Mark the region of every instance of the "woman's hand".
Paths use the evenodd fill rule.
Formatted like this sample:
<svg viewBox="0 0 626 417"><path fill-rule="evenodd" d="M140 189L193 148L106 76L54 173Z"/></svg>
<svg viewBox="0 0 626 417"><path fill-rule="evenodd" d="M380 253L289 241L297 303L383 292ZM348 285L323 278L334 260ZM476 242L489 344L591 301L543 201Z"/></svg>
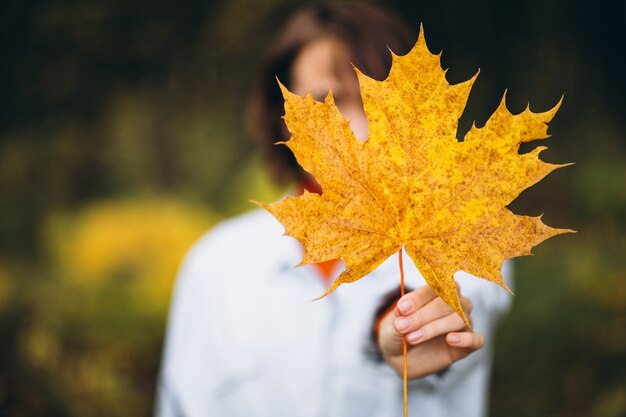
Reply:
<svg viewBox="0 0 626 417"><path fill-rule="evenodd" d="M407 372L409 379L419 378L442 370L480 348L484 345L483 335L469 330L460 316L451 309L429 286L425 285L403 296L398 302L395 309L387 314L381 321L378 333L378 345L384 358L399 375L403 375L403 338L406 334L408 359ZM463 310L469 318L472 309L471 299L462 296L457 285Z"/></svg>

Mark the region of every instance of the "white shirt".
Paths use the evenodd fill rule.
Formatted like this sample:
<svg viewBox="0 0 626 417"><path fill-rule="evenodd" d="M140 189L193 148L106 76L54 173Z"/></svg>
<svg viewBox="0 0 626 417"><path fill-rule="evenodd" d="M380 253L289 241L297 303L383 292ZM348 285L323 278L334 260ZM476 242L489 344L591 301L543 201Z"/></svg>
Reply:
<svg viewBox="0 0 626 417"><path fill-rule="evenodd" d="M189 253L181 268L172 302L159 384L156 415L160 417L241 416L269 417L386 417L402 415L402 379L384 362L375 362L367 353L375 308L379 307L381 296L399 285L398 257L392 257L367 276L354 283L343 285L322 300L310 301L325 292L324 284L312 266L294 267L301 259L302 249L294 238L283 236L284 229L269 213L258 210L220 224L201 239ZM458 416L472 417L485 415L494 324L510 302L510 295L497 285L459 271L455 277L460 284L464 295L470 297L474 306L472 316L475 330L483 334L487 342L485 347L454 364L442 375L432 375L409 383L409 415L429 417ZM424 280L407 256L405 266L406 286L414 288L424 285Z"/></svg>

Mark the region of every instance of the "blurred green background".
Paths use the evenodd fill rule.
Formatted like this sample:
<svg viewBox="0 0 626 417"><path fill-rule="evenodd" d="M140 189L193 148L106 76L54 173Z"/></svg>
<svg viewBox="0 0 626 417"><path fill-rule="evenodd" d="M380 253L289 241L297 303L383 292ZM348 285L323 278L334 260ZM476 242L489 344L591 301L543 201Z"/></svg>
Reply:
<svg viewBox="0 0 626 417"><path fill-rule="evenodd" d="M141 0L6 0L0 4L0 416L149 416L152 407L170 291L177 267L187 247L216 221L251 208L247 199L271 200L282 191L272 186L242 126L243 108L258 61L279 21L304 2L283 0L170 2ZM512 210L535 215L544 212L548 225L577 229L580 233L551 239L534 250L537 256L518 260L514 307L498 335L491 405L491 416L575 416L622 417L626 415L626 235L626 205L624 41L625 2L523 1L411 1L374 1L400 14L416 27L423 21L431 51L444 50L443 61L452 82L463 81L482 68L460 125L461 136L475 119L480 126L497 106L506 87L511 111L520 112L530 100L532 110L548 110L565 92L565 102L552 124L544 160L577 164L558 171L522 195Z"/></svg>

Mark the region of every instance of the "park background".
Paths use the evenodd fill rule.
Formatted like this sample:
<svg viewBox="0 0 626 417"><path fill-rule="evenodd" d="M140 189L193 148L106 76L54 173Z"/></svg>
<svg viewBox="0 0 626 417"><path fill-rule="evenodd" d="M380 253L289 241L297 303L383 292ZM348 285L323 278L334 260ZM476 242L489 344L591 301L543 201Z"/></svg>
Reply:
<svg viewBox="0 0 626 417"><path fill-rule="evenodd" d="M185 1L6 0L0 8L0 416L147 416L151 414L170 293L178 264L188 247L218 220L252 209L248 199L272 200L282 192L271 185L242 124L243 109L260 56L280 21L304 2L280 0ZM555 237L533 250L536 256L518 259L514 306L498 333L490 410L495 417L587 416L618 417L626 415L626 243L625 84L624 51L625 3L620 1L389 1L373 1L399 14L416 27L423 21L431 51L442 51L450 82L461 82L482 69L459 127L462 135L474 120L483 125L507 88L509 108L517 114L530 102L534 111L548 110L565 94L563 106L551 124L545 161L577 164L557 171L523 194L512 206L515 213L542 214L547 225L577 229L579 234Z"/></svg>

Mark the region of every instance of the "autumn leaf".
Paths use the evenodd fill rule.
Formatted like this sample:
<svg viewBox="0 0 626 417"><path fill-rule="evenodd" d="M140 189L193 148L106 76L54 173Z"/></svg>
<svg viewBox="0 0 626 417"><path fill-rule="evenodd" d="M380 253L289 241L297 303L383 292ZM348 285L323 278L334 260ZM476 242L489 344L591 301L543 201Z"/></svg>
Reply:
<svg viewBox="0 0 626 417"><path fill-rule="evenodd" d="M543 146L525 154L518 154L520 143L547 137L547 125L561 104L546 112L536 114L528 109L514 116L507 110L504 96L498 108L482 128L473 126L461 143L456 138L457 126L476 76L460 84L449 85L440 64L440 56L429 53L421 33L415 46L405 57L392 54L392 65L388 78L380 82L366 76L356 69L369 129L369 138L364 143L356 139L347 120L339 113L331 91L323 103L314 101L310 94L305 97L296 96L281 85L285 103L285 121L292 136L285 144L291 149L302 167L314 176L323 189L321 195L309 192L271 204L258 203L276 217L284 226L287 234L300 240L305 250L301 264L316 263L334 259L344 260L346 268L322 296L326 295L342 284L355 281L363 277L404 246L429 286L470 325L462 310L453 277L454 273L461 270L496 283L507 289L500 272L504 259L530 254L532 247L552 236L572 231L548 227L537 217L515 215L506 208L521 192L563 165L549 164L538 159Z"/></svg>

